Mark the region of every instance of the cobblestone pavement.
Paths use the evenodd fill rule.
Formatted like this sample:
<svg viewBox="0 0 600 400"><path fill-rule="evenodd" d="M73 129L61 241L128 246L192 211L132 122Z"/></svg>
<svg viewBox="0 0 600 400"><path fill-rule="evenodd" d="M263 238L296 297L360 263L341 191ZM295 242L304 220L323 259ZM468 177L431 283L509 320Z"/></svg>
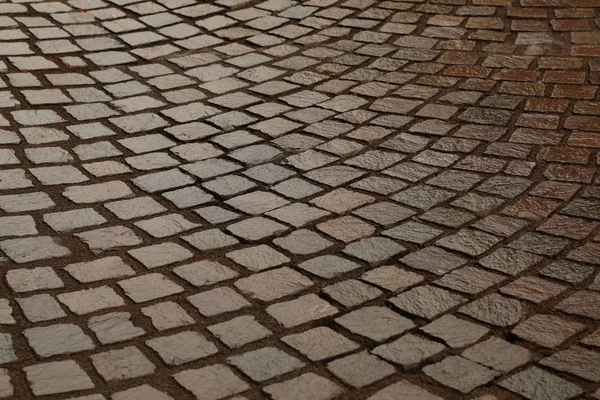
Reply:
<svg viewBox="0 0 600 400"><path fill-rule="evenodd" d="M18 399L143 400L196 399L352 400L529 399L533 400L600 399L600 189L597 171L600 125L597 85L600 81L600 2L594 0L154 0L0 0L0 239L2 283L0 299L0 397Z"/></svg>

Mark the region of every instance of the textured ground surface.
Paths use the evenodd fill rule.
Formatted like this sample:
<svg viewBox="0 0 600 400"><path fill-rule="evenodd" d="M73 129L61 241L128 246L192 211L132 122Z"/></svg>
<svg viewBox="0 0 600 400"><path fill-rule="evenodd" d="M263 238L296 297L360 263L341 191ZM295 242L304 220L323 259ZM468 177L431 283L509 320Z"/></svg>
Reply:
<svg viewBox="0 0 600 400"><path fill-rule="evenodd" d="M0 300L0 397L105 400L229 399L324 400L328 399L421 400L470 398L551 400L600 398L600 277L600 188L596 186L600 123L597 85L600 80L599 3L593 0L443 0L412 1L339 0L141 0L93 0L45 1L0 1L0 240L2 281Z"/></svg>

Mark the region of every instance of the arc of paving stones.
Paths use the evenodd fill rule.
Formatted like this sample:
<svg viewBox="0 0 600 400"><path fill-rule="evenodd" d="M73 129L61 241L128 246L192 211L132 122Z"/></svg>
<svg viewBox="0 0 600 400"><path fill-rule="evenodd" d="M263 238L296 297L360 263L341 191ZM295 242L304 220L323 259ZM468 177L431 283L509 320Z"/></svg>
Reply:
<svg viewBox="0 0 600 400"><path fill-rule="evenodd" d="M0 397L207 399L406 399L511 398L543 399L598 398L599 365L598 344L598 191L596 186L598 13L593 2L525 0L519 3L491 0L446 3L361 0L194 1L74 0L51 2L0 2L0 246L5 284L1 301Z"/></svg>

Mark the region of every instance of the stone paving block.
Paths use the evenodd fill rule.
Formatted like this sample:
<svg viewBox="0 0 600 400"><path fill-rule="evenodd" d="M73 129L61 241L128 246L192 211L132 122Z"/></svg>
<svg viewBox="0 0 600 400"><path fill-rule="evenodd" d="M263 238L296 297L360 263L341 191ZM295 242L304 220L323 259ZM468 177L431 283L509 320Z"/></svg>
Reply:
<svg viewBox="0 0 600 400"><path fill-rule="evenodd" d="M179 384L192 393L199 399L204 400L216 400L248 390L250 387L247 383L234 374L231 369L221 364L217 364L201 368L186 370L172 375Z"/></svg>
<svg viewBox="0 0 600 400"><path fill-rule="evenodd" d="M275 319L281 324L286 327L293 327L311 321L337 314L338 310L326 301L313 294L310 294L285 302L274 304L266 308L267 313Z"/></svg>
<svg viewBox="0 0 600 400"><path fill-rule="evenodd" d="M93 317L88 320L88 326L95 334L99 341L103 344L120 342L128 340L145 334L145 331L141 328L134 326L130 320L131 318L131 314L126 312L120 313L111 313Z"/></svg>
<svg viewBox="0 0 600 400"><path fill-rule="evenodd" d="M96 370L102 377L105 381L109 381L134 378L150 374L154 372L156 368L146 356L136 347L127 347L117 350L113 350L102 353L98 353L91 356L91 360L93 365Z"/></svg>
<svg viewBox="0 0 600 400"><path fill-rule="evenodd" d="M24 334L27 339L29 344L40 357L49 357L54 355L74 353L93 349L95 346L91 338L86 335L78 326L71 324L60 324L43 327L33 328L25 330Z"/></svg>
<svg viewBox="0 0 600 400"><path fill-rule="evenodd" d="M344 382L356 388L364 387L380 380L394 373L396 369L391 365L364 351L334 360L327 365L328 370Z"/></svg>
<svg viewBox="0 0 600 400"><path fill-rule="evenodd" d="M423 370L424 373L442 384L450 387L466 394L478 387L484 385L496 377L498 373L464 358L457 356L450 356L438 363L426 366Z"/></svg>
<svg viewBox="0 0 600 400"><path fill-rule="evenodd" d="M582 389L576 385L569 382L540 368L534 366L518 373L500 382L500 386L523 396L528 399L533 400L543 399L562 400L573 398L582 393Z"/></svg>
<svg viewBox="0 0 600 400"><path fill-rule="evenodd" d="M56 394L95 388L94 384L85 371L73 360L66 361L59 361L33 365L24 368L28 382L34 395L38 396Z"/></svg>
<svg viewBox="0 0 600 400"><path fill-rule="evenodd" d="M436 399L460 395L485 400L514 396L530 399L596 398L600 276L595 271L600 253L600 192L595 174L600 144L600 107L596 99L600 73L598 27L594 3L568 0L563 4L531 0L481 0L465 3L292 0L196 2L189 0L30 2L0 2L0 166L0 254L7 290L0 302L0 322L9 330L0 337L0 361L12 366L0 371L0 397L53 396L91 400L135 398L250 399L260 395L281 399L361 397L372 399ZM241 368L214 363L212 351L228 349L221 363L276 345L280 339L287 348L268 356L263 369L251 359ZM101 388L93 364L102 365L101 376L116 379ZM38 364L30 356L59 358L56 363ZM291 357L307 369L287 368ZM59 333L34 336L28 334L54 329ZM392 364L412 375L406 381ZM268 371L264 381L249 373ZM357 340L372 350L359 353ZM190 335L192 351L183 351Z"/></svg>
<svg viewBox="0 0 600 400"><path fill-rule="evenodd" d="M156 299L168 296L173 294L182 292L184 290L180 286L168 279L163 275L155 273L145 275L123 280L118 282L118 284L124 291L127 296L137 303Z"/></svg>
<svg viewBox="0 0 600 400"><path fill-rule="evenodd" d="M400 334L413 327L414 323L408 319L384 307L371 306L365 307L344 315L335 319L337 323L352 332L376 341L383 341L389 338Z"/></svg>
<svg viewBox="0 0 600 400"><path fill-rule="evenodd" d="M303 362L281 350L274 347L267 347L244 353L240 355L227 358L227 362L240 370L254 381L262 382L288 373L301 368L305 365Z"/></svg>
<svg viewBox="0 0 600 400"><path fill-rule="evenodd" d="M246 315L248 316L240 316L224 322L210 326L207 329L221 341L231 348L237 348L249 343L265 338L273 334L271 331L263 326L252 316Z"/></svg>
<svg viewBox="0 0 600 400"><path fill-rule="evenodd" d="M313 285L312 281L301 274L287 267L283 267L278 269L262 272L239 280L235 282L235 286L243 292L252 297L265 301L273 300L293 294L297 293Z"/></svg>
<svg viewBox="0 0 600 400"><path fill-rule="evenodd" d="M316 400L328 400L337 396L344 391L341 387L327 379L318 375L311 373L307 373L295 378L284 382L271 385L266 387L265 391L270 394L273 399L305 400L313 399Z"/></svg>
<svg viewBox="0 0 600 400"><path fill-rule="evenodd" d="M196 332L186 331L170 336L156 338L146 341L146 345L156 351L163 361L170 365L180 365L213 355L219 351L215 345Z"/></svg>

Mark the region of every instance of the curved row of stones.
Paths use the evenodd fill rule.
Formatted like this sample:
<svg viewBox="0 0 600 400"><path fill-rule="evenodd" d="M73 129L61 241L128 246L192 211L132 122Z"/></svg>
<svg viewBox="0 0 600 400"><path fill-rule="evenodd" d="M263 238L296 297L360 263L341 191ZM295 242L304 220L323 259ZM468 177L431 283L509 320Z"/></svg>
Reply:
<svg viewBox="0 0 600 400"><path fill-rule="evenodd" d="M310 400L345 399L541 399L600 398L600 292L596 269L600 262L600 189L596 186L600 123L596 84L600 81L600 18L595 0L378 0L79 0L57 1L13 0L0 2L0 262L3 280L0 304L0 397L95 400L242 399Z"/></svg>

